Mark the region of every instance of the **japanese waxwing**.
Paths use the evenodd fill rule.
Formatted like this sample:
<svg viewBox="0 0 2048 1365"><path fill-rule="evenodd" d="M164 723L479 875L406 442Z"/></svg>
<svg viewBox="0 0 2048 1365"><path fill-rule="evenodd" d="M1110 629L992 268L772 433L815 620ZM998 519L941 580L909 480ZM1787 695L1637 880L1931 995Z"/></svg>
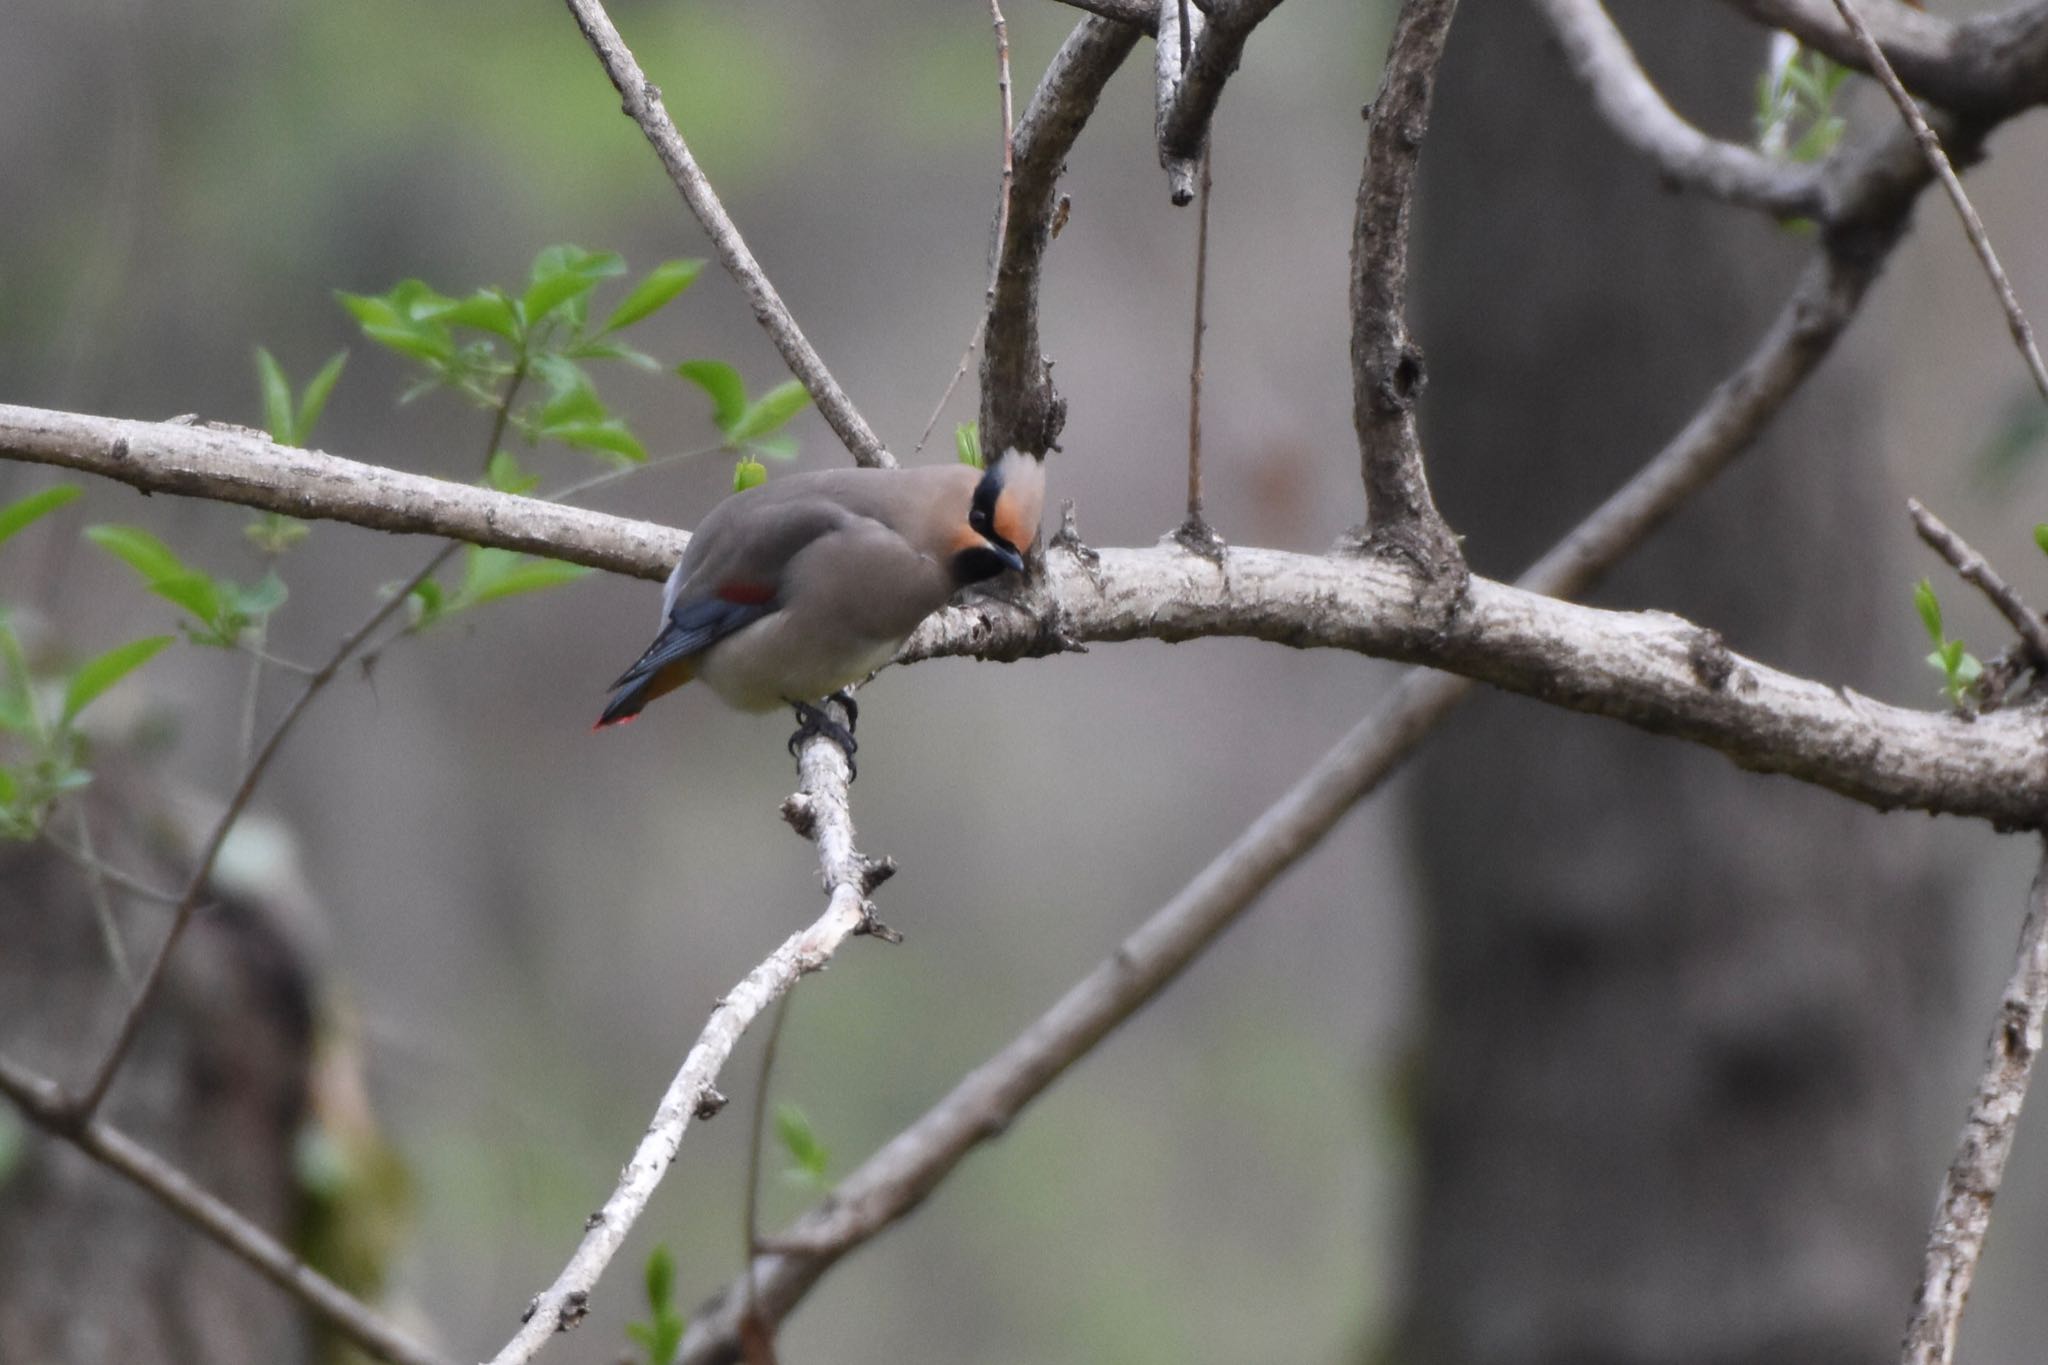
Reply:
<svg viewBox="0 0 2048 1365"><path fill-rule="evenodd" d="M1043 501L1043 466L1037 457L1010 450L983 472L962 463L899 469L846 469L790 475L728 497L704 518L664 588L660 633L617 682L596 727L629 721L651 700L697 678L737 709L759 712L792 705L801 727L789 744L820 732L834 738L852 759L853 738L814 704L863 679L890 660L919 623L964 587L1023 567L1022 553L1037 536Z"/></svg>

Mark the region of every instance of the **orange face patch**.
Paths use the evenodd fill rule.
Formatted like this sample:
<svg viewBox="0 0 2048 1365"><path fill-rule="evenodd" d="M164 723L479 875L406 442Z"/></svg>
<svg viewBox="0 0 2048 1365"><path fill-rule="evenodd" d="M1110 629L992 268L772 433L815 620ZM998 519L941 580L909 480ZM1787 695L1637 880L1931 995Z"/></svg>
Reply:
<svg viewBox="0 0 2048 1365"><path fill-rule="evenodd" d="M1005 457L1003 489L994 509L993 519L995 531L1021 552L1027 549L1037 536L1043 508L1044 474L1042 463L1033 457L1014 454Z"/></svg>

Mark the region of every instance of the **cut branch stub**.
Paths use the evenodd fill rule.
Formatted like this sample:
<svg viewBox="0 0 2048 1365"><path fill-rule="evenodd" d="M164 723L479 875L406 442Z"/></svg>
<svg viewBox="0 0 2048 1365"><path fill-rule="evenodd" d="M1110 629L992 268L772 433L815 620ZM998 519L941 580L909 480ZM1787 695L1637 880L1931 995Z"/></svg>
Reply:
<svg viewBox="0 0 2048 1365"><path fill-rule="evenodd" d="M1455 600L1464 575L1463 556L1433 502L1427 484L1413 410L1424 381L1423 355L1407 333L1404 315L1409 219L1416 163L1426 127L1436 71L1456 0L1403 0L1377 97L1367 111L1367 155L1357 200L1351 261L1352 364L1355 424L1359 439L1367 505L1366 547L1410 558L1430 579L1445 584L1445 605Z"/></svg>
<svg viewBox="0 0 2048 1365"><path fill-rule="evenodd" d="M1065 419L1065 404L1052 383L1051 362L1041 351L1038 321L1039 282L1057 204L1056 183L1067 155L1111 75L1135 46L1140 31L1128 25L1094 17L1081 22L1061 47L1019 119L1014 137L1010 214L989 309L981 370L981 439L986 450L1016 449L1039 455L1055 448Z"/></svg>

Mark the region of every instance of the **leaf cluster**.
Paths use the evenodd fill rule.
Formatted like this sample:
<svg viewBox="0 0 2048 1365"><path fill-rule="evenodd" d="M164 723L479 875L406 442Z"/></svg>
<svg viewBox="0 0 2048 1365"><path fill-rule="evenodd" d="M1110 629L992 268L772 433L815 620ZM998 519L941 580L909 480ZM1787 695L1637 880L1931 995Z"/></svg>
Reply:
<svg viewBox="0 0 2048 1365"><path fill-rule="evenodd" d="M1944 677L1942 693L1956 707L1966 706L1972 688L1982 674L1981 662L1967 651L1963 641L1946 637L1942 610L1930 580L1924 577L1914 585L1913 595L1916 608L1934 649L1927 657L1927 664ZM2037 528L2037 539L2048 528Z"/></svg>
<svg viewBox="0 0 2048 1365"><path fill-rule="evenodd" d="M645 1353L647 1365L671 1365L678 1351L687 1328L687 1319L673 1304L674 1258L666 1245L657 1245L650 1254L646 1265L645 1284L650 1313L648 1320L626 1324L626 1333Z"/></svg>

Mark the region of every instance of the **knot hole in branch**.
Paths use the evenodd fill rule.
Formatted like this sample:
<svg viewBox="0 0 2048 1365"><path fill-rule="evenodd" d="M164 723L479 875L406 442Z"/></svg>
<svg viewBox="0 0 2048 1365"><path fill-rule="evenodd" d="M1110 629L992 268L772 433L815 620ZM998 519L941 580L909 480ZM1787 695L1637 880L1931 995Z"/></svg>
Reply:
<svg viewBox="0 0 2048 1365"><path fill-rule="evenodd" d="M1397 416L1411 410L1426 386L1427 380L1426 368L1422 350L1411 342L1403 342L1393 365L1383 372L1373 391L1375 409L1383 415Z"/></svg>

